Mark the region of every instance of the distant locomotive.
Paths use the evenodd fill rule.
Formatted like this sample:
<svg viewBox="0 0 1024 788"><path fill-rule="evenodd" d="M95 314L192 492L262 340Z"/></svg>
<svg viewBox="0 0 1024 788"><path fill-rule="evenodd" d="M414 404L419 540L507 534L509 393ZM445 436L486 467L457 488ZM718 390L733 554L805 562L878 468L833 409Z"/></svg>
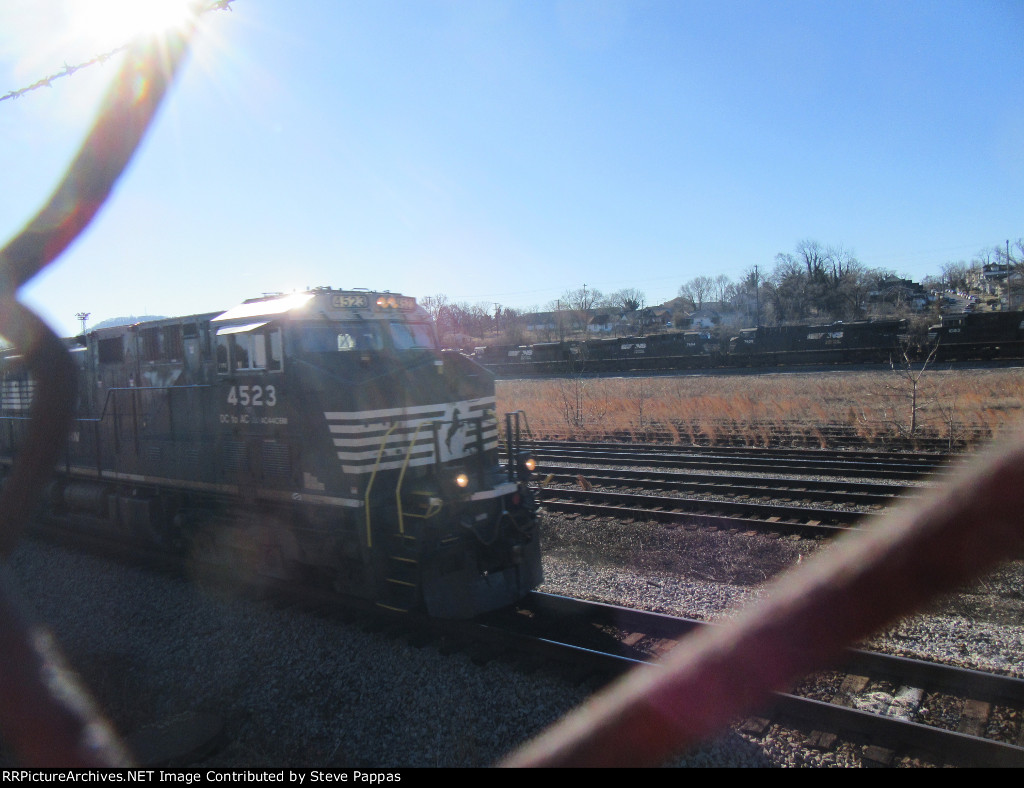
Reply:
<svg viewBox="0 0 1024 788"><path fill-rule="evenodd" d="M900 337L907 334L906 322L902 320L881 320L875 321L836 322L828 324L794 325L750 328L741 330L738 337L730 339L729 355L735 363L750 363L776 365L784 364L861 363L887 361L899 346Z"/></svg>
<svg viewBox="0 0 1024 788"><path fill-rule="evenodd" d="M1011 358L1020 358L1024 347L1024 312L999 312L969 313L942 316L940 323L929 327L928 342L935 346L937 357L941 360Z"/></svg>
<svg viewBox="0 0 1024 788"><path fill-rule="evenodd" d="M228 311L96 330L69 343L80 374L78 410L65 457L46 499L46 513L78 527L199 555L208 560L243 565L268 576L316 578L395 610L422 609L437 617L464 617L512 604L542 580L535 495L528 484L535 462L520 446L517 413L506 416L508 460L500 464L493 374L461 353L439 350L433 325L415 299L395 294L321 288L306 292L252 299ZM25 428L34 383L10 353L0 363L0 478L9 470Z"/></svg>
<svg viewBox="0 0 1024 788"><path fill-rule="evenodd" d="M671 332L646 336L543 343L526 346L492 346L476 349L474 355L488 368L503 376L559 374L605 374L743 367L781 367L828 364L887 363L906 352L911 359L922 360L935 347L935 359L945 361L966 361L996 359L1021 359L1024 354L1024 312L997 312L942 316L940 323L929 328L928 341L920 348L910 341L905 320L878 320L743 328L724 345L704 331Z"/></svg>

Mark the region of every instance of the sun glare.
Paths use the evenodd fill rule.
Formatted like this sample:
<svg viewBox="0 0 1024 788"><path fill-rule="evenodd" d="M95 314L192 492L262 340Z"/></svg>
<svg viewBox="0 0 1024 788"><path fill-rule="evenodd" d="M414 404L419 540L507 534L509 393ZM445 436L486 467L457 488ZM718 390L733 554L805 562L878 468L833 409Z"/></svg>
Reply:
<svg viewBox="0 0 1024 788"><path fill-rule="evenodd" d="M77 33L94 41L98 47L115 47L128 42L138 36L157 34L184 26L192 15L193 0L78 0L73 7L73 25Z"/></svg>

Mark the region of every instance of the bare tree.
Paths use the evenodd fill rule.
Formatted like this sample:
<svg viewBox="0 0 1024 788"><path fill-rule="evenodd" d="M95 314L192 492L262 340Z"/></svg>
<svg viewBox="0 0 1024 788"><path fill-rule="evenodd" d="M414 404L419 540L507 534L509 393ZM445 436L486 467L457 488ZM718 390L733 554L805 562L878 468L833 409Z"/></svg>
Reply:
<svg viewBox="0 0 1024 788"><path fill-rule="evenodd" d="M713 301L722 304L726 302L731 291L734 287L729 277L723 274L719 274L714 278L712 288L711 296Z"/></svg>
<svg viewBox="0 0 1024 788"><path fill-rule="evenodd" d="M960 424L957 419L957 400L955 396L950 401L944 401L940 398L936 398L936 404L947 432L947 452L952 453L960 436L964 432Z"/></svg>
<svg viewBox="0 0 1024 788"><path fill-rule="evenodd" d="M499 327L502 334L503 341L508 344L521 344L525 339L525 323L523 310L509 307L506 307L501 310L499 321Z"/></svg>
<svg viewBox="0 0 1024 788"><path fill-rule="evenodd" d="M604 301L604 295L600 290L583 285L583 288L564 292L561 299L567 308L573 328L577 330L585 330L592 311Z"/></svg>
<svg viewBox="0 0 1024 788"><path fill-rule="evenodd" d="M708 301L714 290L715 284L713 277L702 275L692 279L685 283L679 288L678 295L689 300L693 305L695 309L701 309L704 303Z"/></svg>
<svg viewBox="0 0 1024 788"><path fill-rule="evenodd" d="M945 263L942 267L942 281L946 288L956 291L963 291L968 289L971 279L971 264L963 261ZM986 251L986 258L990 258Z"/></svg>
<svg viewBox="0 0 1024 788"><path fill-rule="evenodd" d="M605 300L605 296L599 289L583 285L580 289L565 291L562 295L562 301L571 309L585 311L593 309L599 306Z"/></svg>
<svg viewBox="0 0 1024 788"><path fill-rule="evenodd" d="M428 312L435 324L439 340L443 346L450 346L458 343L453 341L460 332L452 307L447 296L443 294L437 294L433 296L427 296L419 300L420 305Z"/></svg>
<svg viewBox="0 0 1024 788"><path fill-rule="evenodd" d="M805 319L810 313L812 300L809 294L809 282L807 273L801 260L790 254L781 253L776 256L776 265L771 274L764 280L762 292L774 316L774 320L777 324Z"/></svg>
<svg viewBox="0 0 1024 788"><path fill-rule="evenodd" d="M916 435L918 424L918 413L924 406L921 396L921 383L927 369L934 359L938 349L938 343L934 344L923 362L916 369L911 357L911 348L909 343L901 342L897 357L890 360L891 370L906 383L888 387L898 398L906 400L909 407L909 417L906 423L901 422L896 413L892 422L900 433L912 438Z"/></svg>
<svg viewBox="0 0 1024 788"><path fill-rule="evenodd" d="M847 256L834 258L833 272L828 278L828 288L824 305L832 318L846 320L861 317L868 294L877 280L876 274L864 266L855 258Z"/></svg>
<svg viewBox="0 0 1024 788"><path fill-rule="evenodd" d="M568 360L568 374L556 379L556 388L564 419L570 435L586 426L588 418L588 409L587 404L590 381L585 377L584 372L587 359L587 346L585 342L572 343Z"/></svg>
<svg viewBox="0 0 1024 788"><path fill-rule="evenodd" d="M809 279L813 282L819 281L825 277L830 264L827 251L818 241L806 239L799 242L796 247L797 258L801 261L805 268Z"/></svg>
<svg viewBox="0 0 1024 788"><path fill-rule="evenodd" d="M441 311L449 302L448 296L444 294L437 294L433 296L427 296L419 300L419 304L427 311L435 322L437 321Z"/></svg>
<svg viewBox="0 0 1024 788"><path fill-rule="evenodd" d="M626 394L636 410L637 418L637 430L641 433L651 428L654 422L648 414L648 403L654 399L654 386L652 378L644 377L633 378Z"/></svg>
<svg viewBox="0 0 1024 788"><path fill-rule="evenodd" d="M608 305L615 308L620 309L624 312L633 312L642 309L646 306L646 299L645 295L642 291L632 288L628 288L614 292L608 297L607 300Z"/></svg>

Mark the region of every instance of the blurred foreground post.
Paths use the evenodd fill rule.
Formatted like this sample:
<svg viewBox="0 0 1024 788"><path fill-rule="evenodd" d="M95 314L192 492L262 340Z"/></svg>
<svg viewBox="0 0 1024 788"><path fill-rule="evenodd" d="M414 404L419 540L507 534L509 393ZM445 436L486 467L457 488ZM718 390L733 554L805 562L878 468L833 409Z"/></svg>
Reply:
<svg viewBox="0 0 1024 788"><path fill-rule="evenodd" d="M65 446L76 397L75 367L61 340L36 315L16 300L18 290L60 256L99 211L135 152L186 53L189 30L138 43L127 50L124 63L111 85L95 124L47 203L7 245L0 249L0 335L11 341L19 355L10 359L26 365L35 384L28 429L13 466L0 491L0 558L6 558L16 545ZM130 760L109 725L93 707L42 628L28 624L14 601L15 595L6 579L5 566L0 566L0 734L20 766L55 767L126 766Z"/></svg>

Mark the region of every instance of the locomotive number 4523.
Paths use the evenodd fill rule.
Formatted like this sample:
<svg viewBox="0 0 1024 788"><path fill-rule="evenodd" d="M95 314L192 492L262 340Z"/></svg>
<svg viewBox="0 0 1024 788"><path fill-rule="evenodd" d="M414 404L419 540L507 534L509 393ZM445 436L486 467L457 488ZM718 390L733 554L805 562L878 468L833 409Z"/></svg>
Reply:
<svg viewBox="0 0 1024 788"><path fill-rule="evenodd" d="M265 406L272 407L277 404L276 391L273 385L264 386L256 385L242 385L240 386L232 386L229 390L227 397L228 404L246 406Z"/></svg>

